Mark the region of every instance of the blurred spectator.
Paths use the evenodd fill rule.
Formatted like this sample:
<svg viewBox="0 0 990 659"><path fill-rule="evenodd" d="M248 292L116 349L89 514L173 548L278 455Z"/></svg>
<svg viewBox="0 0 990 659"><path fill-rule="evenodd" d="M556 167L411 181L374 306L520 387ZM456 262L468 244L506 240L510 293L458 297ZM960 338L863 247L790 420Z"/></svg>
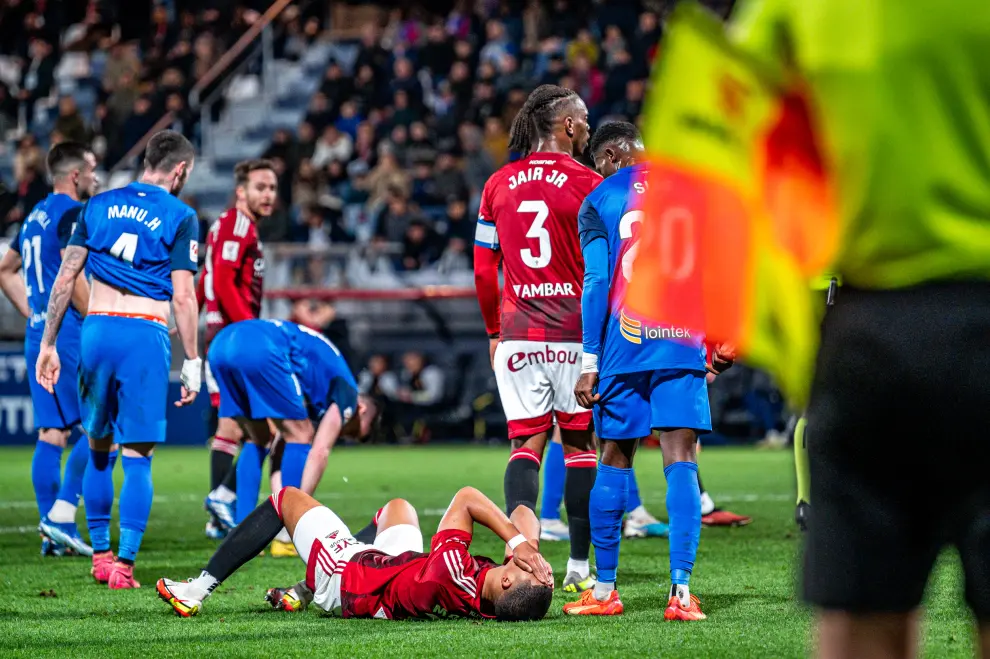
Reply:
<svg viewBox="0 0 990 659"><path fill-rule="evenodd" d="M611 114L620 116L629 121L634 121L639 117L642 107L645 90L645 82L642 80L631 80L626 85L625 96L611 109Z"/></svg>
<svg viewBox="0 0 990 659"><path fill-rule="evenodd" d="M316 143L316 134L313 125L305 121L299 125L297 132L297 142L293 159L286 161L288 165L294 169L303 159L311 159L315 153Z"/></svg>
<svg viewBox="0 0 990 659"><path fill-rule="evenodd" d="M413 168L412 187L412 193L411 198L414 203L422 207L435 205L443 202L443 200L438 193L434 176L432 162L428 160L420 160L415 163Z"/></svg>
<svg viewBox="0 0 990 659"><path fill-rule="evenodd" d="M321 91L315 93L310 101L307 113L304 120L311 125L316 133L322 134L326 126L333 122L335 118L327 95Z"/></svg>
<svg viewBox="0 0 990 659"><path fill-rule="evenodd" d="M354 85L349 77L345 76L340 66L336 61L332 61L328 66L322 84L321 82L320 92L329 102L330 106L334 107L338 107L342 101L351 97L354 91Z"/></svg>
<svg viewBox="0 0 990 659"><path fill-rule="evenodd" d="M132 113L123 124L122 141L122 147L125 152L137 144L140 140L154 125L157 119L152 113L152 100L146 96L140 96L134 103Z"/></svg>
<svg viewBox="0 0 990 659"><path fill-rule="evenodd" d="M409 222L403 241L402 265L405 270L418 270L436 261L442 252L442 246L436 233L427 222L419 218L415 218Z"/></svg>
<svg viewBox="0 0 990 659"><path fill-rule="evenodd" d="M44 155L38 144L37 140L33 133L27 133L19 142L13 158L13 170L15 181L18 184L26 178L30 170L41 170L44 166Z"/></svg>
<svg viewBox="0 0 990 659"><path fill-rule="evenodd" d="M604 96L604 102L607 107L611 107L625 95L626 86L636 75L636 69L632 62L631 56L627 50L621 49L614 52L612 59L612 64L605 79Z"/></svg>
<svg viewBox="0 0 990 659"><path fill-rule="evenodd" d="M482 63L489 63L493 65L497 65L504 55L514 55L516 51L514 46L508 36L503 23L499 20L491 19L486 24L486 42L479 52L479 58Z"/></svg>
<svg viewBox="0 0 990 659"><path fill-rule="evenodd" d="M508 149L509 137L500 117L492 116L485 121L484 128L484 148L495 165L499 167L508 161Z"/></svg>
<svg viewBox="0 0 990 659"><path fill-rule="evenodd" d="M451 240L458 239L469 243L473 240L475 232L475 220L468 215L467 203L464 199L457 197L449 197L447 204L444 217L438 225L438 230Z"/></svg>
<svg viewBox="0 0 990 659"><path fill-rule="evenodd" d="M410 192L410 180L404 169L400 167L395 155L386 149L380 156L376 165L361 184L355 186L367 191L369 195L368 203L372 207L385 200L387 194L391 191L396 191L400 197L407 197Z"/></svg>
<svg viewBox="0 0 990 659"><path fill-rule="evenodd" d="M381 79L387 72L387 66L390 59L389 53L380 45L380 35L378 27L372 24L367 24L362 28L360 49L355 62L355 69L359 69L363 66L368 65L374 70L377 78Z"/></svg>
<svg viewBox="0 0 990 659"><path fill-rule="evenodd" d="M58 102L58 115L54 123L53 129L59 133L67 140L85 143L89 142L88 131L74 99L70 96L63 96Z"/></svg>
<svg viewBox="0 0 990 659"><path fill-rule="evenodd" d="M465 178L454 157L450 152L446 151L439 154L436 161L436 167L433 173L435 184L436 195L441 199L455 199L466 200L469 195L468 187Z"/></svg>
<svg viewBox="0 0 990 659"><path fill-rule="evenodd" d="M399 374L399 386L396 398L403 403L410 403L421 408L429 408L441 402L443 396L445 380L443 371L438 367L427 362L423 354L419 352L411 351L404 354L402 358L403 367Z"/></svg>
<svg viewBox="0 0 990 659"><path fill-rule="evenodd" d="M617 24L606 26L605 37L602 42L601 47L605 54L605 64L607 68L612 69L617 65L616 57L619 52L625 52L627 48L626 42Z"/></svg>
<svg viewBox="0 0 990 659"><path fill-rule="evenodd" d="M574 88L590 108L596 106L604 99L605 77L592 63L594 59L589 57L582 52L572 59L571 74L574 80Z"/></svg>
<svg viewBox="0 0 990 659"><path fill-rule="evenodd" d="M316 144L312 160L313 167L322 168L333 161L348 162L351 158L353 151L353 142L350 135L340 132L334 124L328 124Z"/></svg>
<svg viewBox="0 0 990 659"><path fill-rule="evenodd" d="M524 52L529 53L534 53L538 51L540 46L540 41L546 36L548 27L547 16L545 9L541 0L529 0L522 14L523 28L524 36L522 46Z"/></svg>
<svg viewBox="0 0 990 659"><path fill-rule="evenodd" d="M408 227L414 222L421 219L416 209L410 204L409 199L402 190L391 190L387 198L387 204L379 216L376 231L376 236L393 243L406 241Z"/></svg>
<svg viewBox="0 0 990 659"><path fill-rule="evenodd" d="M35 37L30 40L29 59L21 71L19 98L23 107L28 128L32 127L34 120L34 111L36 103L50 94L53 87L55 69L57 61L52 44L39 37Z"/></svg>
<svg viewBox="0 0 990 659"><path fill-rule="evenodd" d="M393 76L390 82L390 88L397 99L399 92L406 92L406 105L416 111L421 106L423 99L423 90L410 60L406 58L398 58L393 65Z"/></svg>
<svg viewBox="0 0 990 659"><path fill-rule="evenodd" d="M307 159L300 162L292 185L291 202L296 207L303 208L315 206L319 197L319 173L312 161Z"/></svg>
<svg viewBox="0 0 990 659"><path fill-rule="evenodd" d="M595 42L591 34L590 30L585 28L578 31L576 38L568 46L566 52L567 62L569 66L574 67L578 59L583 57L590 62L597 62L599 57L599 47Z"/></svg>
<svg viewBox="0 0 990 659"><path fill-rule="evenodd" d="M421 114L418 108L413 107L409 92L399 89L394 92L392 107L392 125L407 126L420 119Z"/></svg>
<svg viewBox="0 0 990 659"><path fill-rule="evenodd" d="M435 21L427 29L427 40L420 50L419 55L419 64L430 70L433 78L440 78L448 75L455 57L455 49L444 28L442 21Z"/></svg>
<svg viewBox="0 0 990 659"><path fill-rule="evenodd" d="M450 240L436 264L436 269L439 274L449 274L471 270L471 260L468 254L468 248L469 242L459 237Z"/></svg>
<svg viewBox="0 0 990 659"><path fill-rule="evenodd" d="M356 105L353 101L347 101L341 104L340 111L340 115L336 122L336 126L340 131L349 135L353 138L356 134L357 128L361 123L363 119Z"/></svg>
<svg viewBox="0 0 990 659"><path fill-rule="evenodd" d="M0 138L10 130L16 127L18 111L18 101L10 92L9 87L0 80Z"/></svg>
<svg viewBox="0 0 990 659"><path fill-rule="evenodd" d="M649 73L649 68L656 53L656 49L662 34L658 16L652 12L643 12L640 16L637 30L632 42L631 54L639 69L636 73L636 77L646 78Z"/></svg>
<svg viewBox="0 0 990 659"><path fill-rule="evenodd" d="M399 388L399 383L397 375L389 369L389 362L387 356L380 354L370 356L366 367L358 375L358 385L360 393L378 398L395 399Z"/></svg>
<svg viewBox="0 0 990 659"><path fill-rule="evenodd" d="M407 162L418 163L434 163L438 152L430 138L428 129L425 123L421 121L416 121L411 124L409 128L409 143L406 152L406 158Z"/></svg>
<svg viewBox="0 0 990 659"><path fill-rule="evenodd" d="M479 196L485 183L494 172L496 168L495 163L483 148L483 136L477 127L470 124L462 124L458 131L461 143L461 148L464 154L464 166L465 178L471 191L472 196Z"/></svg>

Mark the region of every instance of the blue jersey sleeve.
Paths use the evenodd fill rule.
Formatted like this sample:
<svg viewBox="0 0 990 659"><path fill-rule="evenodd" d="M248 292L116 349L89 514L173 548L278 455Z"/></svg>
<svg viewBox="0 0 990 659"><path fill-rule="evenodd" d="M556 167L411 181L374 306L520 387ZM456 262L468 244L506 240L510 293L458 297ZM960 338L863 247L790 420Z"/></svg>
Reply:
<svg viewBox="0 0 990 659"><path fill-rule="evenodd" d="M594 206L586 199L579 212L579 229L585 268L582 297L582 335L584 352L601 356L601 342L608 311L608 263L609 259L607 236L604 225Z"/></svg>
<svg viewBox="0 0 990 659"><path fill-rule="evenodd" d="M68 239L67 246L76 246L88 248L88 241L89 237L85 219L86 215L85 211L88 207L88 205L83 206L77 217L74 230L72 230L71 237Z"/></svg>
<svg viewBox="0 0 990 659"><path fill-rule="evenodd" d="M171 250L171 270L188 270L195 273L198 269L198 217L194 214L190 214L180 222Z"/></svg>
<svg viewBox="0 0 990 659"><path fill-rule="evenodd" d="M59 221L57 228L57 232L60 249L66 248L70 242L71 238L74 233L76 226L82 213L83 206L74 206L63 213Z"/></svg>

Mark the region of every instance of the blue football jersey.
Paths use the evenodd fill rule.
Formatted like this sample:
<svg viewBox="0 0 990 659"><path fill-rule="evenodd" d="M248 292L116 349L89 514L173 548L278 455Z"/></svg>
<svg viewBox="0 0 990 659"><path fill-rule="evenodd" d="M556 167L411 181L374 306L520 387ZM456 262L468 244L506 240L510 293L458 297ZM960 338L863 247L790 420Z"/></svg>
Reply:
<svg viewBox="0 0 990 659"><path fill-rule="evenodd" d="M608 311L600 336L599 377L652 370L671 369L705 370L704 338L689 329L651 323L630 313L623 305L637 251L639 224L642 220L647 186L645 164L621 169L601 183L585 200L579 214L579 232L583 251L594 239L603 238L608 245ZM594 332L594 328L585 328L585 333Z"/></svg>
<svg viewBox="0 0 990 659"><path fill-rule="evenodd" d="M11 248L20 253L22 260L22 270L31 316L27 322L26 340L30 342L40 341L43 334L49 297L62 261L61 250L66 246L78 220L81 204L67 195L52 193L36 205L23 223L17 239L11 243ZM61 331L78 333L82 317L71 305L65 316Z"/></svg>
<svg viewBox="0 0 990 659"><path fill-rule="evenodd" d="M85 247L89 250L87 270L95 279L137 295L157 300L171 300L172 294L171 271L188 270L196 273L198 256L198 217L193 209L160 187L140 182L135 182L123 188L107 191L90 199L81 214L69 244Z"/></svg>
<svg viewBox="0 0 990 659"><path fill-rule="evenodd" d="M343 418L341 422L346 423L357 410L358 386L352 372L337 347L322 334L301 325L285 321L273 321L279 324L290 337L292 344L291 358L294 372L309 406L310 417L314 419L321 418L333 403L337 404Z"/></svg>

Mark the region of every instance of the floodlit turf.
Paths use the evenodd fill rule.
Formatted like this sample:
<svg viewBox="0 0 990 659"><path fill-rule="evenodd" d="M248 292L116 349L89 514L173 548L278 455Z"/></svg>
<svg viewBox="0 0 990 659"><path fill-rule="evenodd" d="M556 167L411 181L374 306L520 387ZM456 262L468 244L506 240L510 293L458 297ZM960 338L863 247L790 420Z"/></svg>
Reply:
<svg viewBox="0 0 990 659"><path fill-rule="evenodd" d="M342 621L311 611L295 615L272 612L262 600L266 587L292 584L305 574L299 559L257 558L222 586L197 619L179 619L155 595L154 582L160 576L184 578L198 574L216 544L202 536L206 516L201 507L207 481L207 452L164 446L154 458L156 499L135 574L145 587L135 591L111 592L90 580L88 559L40 559L38 537L27 530L37 522L30 482L30 448L0 449L0 656L113 657L481 657L578 656L587 658L656 656L699 657L799 657L807 654L811 616L795 603L795 568L800 538L793 525L791 454L734 449L707 449L700 457L704 482L721 505L756 517L746 529L704 529L692 590L700 595L709 620L699 623L665 623L662 618L667 568L667 541L658 539L624 541L619 577L626 614L615 619L565 618L559 610L568 597L558 590L549 618L541 623L513 624L465 621L395 622L372 620ZM506 448L347 448L335 452L317 496L358 529L390 497L405 497L417 505L428 537L457 487L472 484L501 502ZM932 584L926 638L927 656L972 656L968 614L956 603L959 584L955 558L949 558ZM648 508L664 517L664 489L660 452L643 450L638 457L639 482ZM544 543L545 554L562 577L568 548L562 543ZM501 551L494 535L482 529L473 549L494 556Z"/></svg>

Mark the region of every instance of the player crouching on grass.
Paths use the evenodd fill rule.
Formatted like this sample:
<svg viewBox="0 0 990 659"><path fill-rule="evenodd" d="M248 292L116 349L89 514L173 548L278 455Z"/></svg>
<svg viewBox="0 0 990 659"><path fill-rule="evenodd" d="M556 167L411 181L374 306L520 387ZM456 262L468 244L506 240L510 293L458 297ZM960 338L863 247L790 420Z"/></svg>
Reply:
<svg viewBox="0 0 990 659"><path fill-rule="evenodd" d="M539 522L532 510L520 505L509 519L491 500L474 488L464 487L454 496L432 540L430 553L422 553L423 540L415 509L403 499L393 499L376 515L377 531L372 545L358 541L335 513L302 491L288 486L266 500L229 534L199 576L184 582L159 579L156 592L182 617L195 616L218 585L260 552L285 526L306 568L306 579L290 589L269 589L266 599L277 609L296 611L313 602L323 610L344 618L421 619L464 617L517 621L542 619L550 607L553 591L553 575L550 567L538 551ZM506 543L512 559L500 566L490 559L469 554L475 522L490 529Z"/></svg>

